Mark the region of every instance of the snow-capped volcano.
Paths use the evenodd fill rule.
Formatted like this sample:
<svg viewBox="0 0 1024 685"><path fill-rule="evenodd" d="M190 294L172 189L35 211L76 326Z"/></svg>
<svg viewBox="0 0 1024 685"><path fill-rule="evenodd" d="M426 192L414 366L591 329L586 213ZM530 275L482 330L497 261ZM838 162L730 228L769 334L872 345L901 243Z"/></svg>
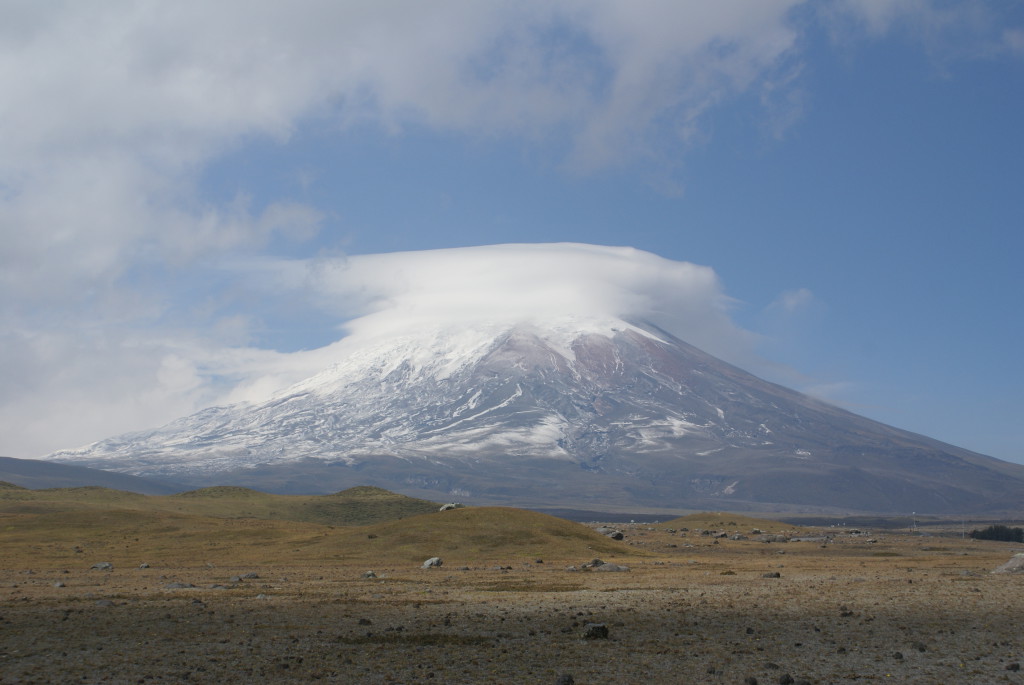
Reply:
<svg viewBox="0 0 1024 685"><path fill-rule="evenodd" d="M496 451L510 457L525 456L574 460L580 455L590 459L595 449L586 447L595 431L655 444L657 435L679 436L689 424L681 409L662 417L641 397L632 402L631 424L599 425L619 376L626 372L625 347L666 342L652 332L616 319L584 319L568 317L543 323L487 322L470 328L449 325L379 338L356 338L344 347L344 358L323 371L280 392L267 401L211 408L156 430L110 438L83 449L56 453L54 459L83 462L161 475L199 474L312 458L355 464L368 455L434 459L480 458Z"/></svg>
<svg viewBox="0 0 1024 685"><path fill-rule="evenodd" d="M752 508L842 508L846 510L944 512L1016 508L1024 493L1024 469L876 423L757 378L707 354L652 325L609 316L586 315L421 326L377 336L357 335L339 348L335 364L264 401L211 408L156 429L107 439L82 449L55 453L50 459L199 485L231 482L282 491L328 491L355 484L372 484L434 497L577 508L681 507Z"/></svg>

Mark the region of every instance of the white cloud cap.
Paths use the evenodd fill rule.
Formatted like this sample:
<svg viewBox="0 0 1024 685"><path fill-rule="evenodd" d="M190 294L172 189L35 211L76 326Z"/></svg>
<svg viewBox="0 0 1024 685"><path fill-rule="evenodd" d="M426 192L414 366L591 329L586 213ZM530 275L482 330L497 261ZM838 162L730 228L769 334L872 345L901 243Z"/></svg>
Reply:
<svg viewBox="0 0 1024 685"><path fill-rule="evenodd" d="M560 243L552 244L511 244L357 256L328 262L308 262L286 265L294 280L304 267L326 306L357 315L344 326L357 338L395 334L421 325L458 324L469 326L492 322L542 321L570 317L577 319L620 319L632 323L651 323L714 354L732 358L749 350L751 335L737 328L727 315L733 301L724 294L713 268L667 259L634 248Z"/></svg>

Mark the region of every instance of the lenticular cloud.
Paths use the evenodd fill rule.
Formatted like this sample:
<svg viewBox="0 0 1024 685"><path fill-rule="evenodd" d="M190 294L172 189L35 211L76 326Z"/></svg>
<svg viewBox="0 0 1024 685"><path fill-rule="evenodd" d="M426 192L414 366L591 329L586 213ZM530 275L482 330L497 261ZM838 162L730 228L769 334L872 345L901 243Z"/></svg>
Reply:
<svg viewBox="0 0 1024 685"><path fill-rule="evenodd" d="M749 334L737 328L726 314L732 301L724 294L712 268L671 260L633 248L560 243L556 244L514 244L356 256L315 267L316 288L358 315L345 325L354 337L389 335L422 325L451 324L471 326L483 322L543 321L568 318L618 318L633 323L651 323L714 354L730 357L738 350L747 348Z"/></svg>

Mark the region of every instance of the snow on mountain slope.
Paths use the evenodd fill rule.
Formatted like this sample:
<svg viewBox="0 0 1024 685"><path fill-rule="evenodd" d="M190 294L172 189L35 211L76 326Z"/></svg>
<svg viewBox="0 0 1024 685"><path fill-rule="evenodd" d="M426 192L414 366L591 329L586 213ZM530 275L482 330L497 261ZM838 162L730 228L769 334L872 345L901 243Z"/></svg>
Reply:
<svg viewBox="0 0 1024 685"><path fill-rule="evenodd" d="M616 317L550 317L528 321L496 320L471 326L446 324L385 335L347 337L334 365L264 401L211 408L153 430L119 436L79 449L54 453L50 459L129 473L201 484L235 482L275 489L331 489L365 483L407 490L439 499L452 495L515 503L618 502L620 506L846 508L862 511L977 511L1016 507L1024 498L1024 469L871 421L752 376L652 326L628 323Z"/></svg>
<svg viewBox="0 0 1024 685"><path fill-rule="evenodd" d="M569 457L564 446L575 430L555 406L531 406L529 399L538 392L530 386L564 374L580 383L589 373L577 360L574 345L592 336L607 338L624 332L657 341L654 334L621 321L565 318L540 327L535 324L488 323L473 327L446 327L375 339L352 339L343 358L326 370L279 393L263 404L246 403L208 409L155 430L114 437L81 449L56 452L51 459L97 464L128 471L156 473L209 472L270 462L312 457L350 462L363 454L385 454L406 457L476 453L491 448L519 454Z"/></svg>

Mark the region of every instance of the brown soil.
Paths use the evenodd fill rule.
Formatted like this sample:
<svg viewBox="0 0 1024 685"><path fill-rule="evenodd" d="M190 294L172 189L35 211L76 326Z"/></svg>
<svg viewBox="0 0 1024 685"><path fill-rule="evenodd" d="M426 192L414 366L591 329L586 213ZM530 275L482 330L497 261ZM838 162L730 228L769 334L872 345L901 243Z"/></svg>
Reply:
<svg viewBox="0 0 1024 685"><path fill-rule="evenodd" d="M238 565L179 561L188 550L148 551L149 569L119 563L110 571L89 569L98 560L88 548L34 556L32 546L0 547L0 672L1 682L232 683L236 682L447 683L556 683L560 675L571 674L576 683L708 683L779 682L1024 683L1024 638L1019 627L1024 610L1024 575L990 575L1022 546L949 537L884 533L816 539L835 530L787 531L806 541L760 543L744 521L722 520L722 531L747 535L748 541L711 537L680 519L668 525L619 526L627 535L620 554L601 558L631 567L628 572L606 573L583 568L586 556L536 558L517 553L514 545L497 548L463 568L455 558L432 570L390 560L377 566L357 552L335 559L289 561L285 553L276 564L248 562L254 558L224 541L217 558L242 558ZM587 623L605 623L608 639L583 639ZM188 583L194 588L170 589L171 583ZM231 580L251 571L259 578Z"/></svg>

